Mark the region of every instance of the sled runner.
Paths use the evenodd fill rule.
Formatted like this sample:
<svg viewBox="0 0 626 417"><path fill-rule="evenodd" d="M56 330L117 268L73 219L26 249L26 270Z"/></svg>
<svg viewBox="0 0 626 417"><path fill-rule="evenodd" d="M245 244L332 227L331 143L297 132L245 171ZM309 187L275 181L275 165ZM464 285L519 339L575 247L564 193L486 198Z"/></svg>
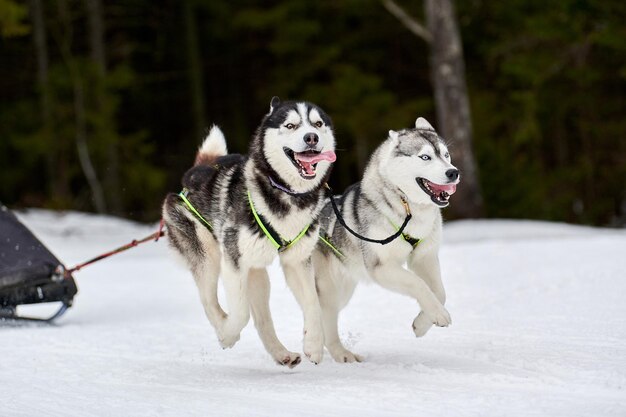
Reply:
<svg viewBox="0 0 626 417"><path fill-rule="evenodd" d="M28 228L21 223L13 213L0 203L0 320L27 320L49 322L61 316L72 304L73 298L78 291L74 280L70 273L66 272L65 266L40 242ZM37 303L60 303L59 309L49 317L45 318L26 317L18 315L18 306Z"/></svg>

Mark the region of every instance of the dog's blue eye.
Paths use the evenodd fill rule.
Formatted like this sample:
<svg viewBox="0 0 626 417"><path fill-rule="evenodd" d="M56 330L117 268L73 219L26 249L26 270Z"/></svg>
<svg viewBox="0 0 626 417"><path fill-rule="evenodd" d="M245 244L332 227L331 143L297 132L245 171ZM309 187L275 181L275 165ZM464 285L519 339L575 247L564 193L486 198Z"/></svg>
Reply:
<svg viewBox="0 0 626 417"><path fill-rule="evenodd" d="M420 155L422 156L418 156L423 160L426 161L431 160L431 157L427 155Z"/></svg>
<svg viewBox="0 0 626 417"><path fill-rule="evenodd" d="M444 158L449 158L449 156L450 156L448 152L446 152L444 156L446 157Z"/></svg>
<svg viewBox="0 0 626 417"><path fill-rule="evenodd" d="M288 129L294 129L295 127L295 125L291 123L287 124L284 126Z"/></svg>

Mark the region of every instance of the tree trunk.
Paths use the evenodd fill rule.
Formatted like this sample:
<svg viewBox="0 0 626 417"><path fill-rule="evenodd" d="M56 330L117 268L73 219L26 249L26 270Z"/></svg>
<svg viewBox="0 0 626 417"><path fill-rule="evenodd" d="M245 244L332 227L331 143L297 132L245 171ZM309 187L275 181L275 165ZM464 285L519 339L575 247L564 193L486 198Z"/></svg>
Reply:
<svg viewBox="0 0 626 417"><path fill-rule="evenodd" d="M96 111L99 115L104 111L106 91L106 79L107 71L104 22L102 4L101 0L85 0L88 19L89 36L89 40L91 52L91 59L95 65L96 71L95 96L95 103ZM107 166L105 170L104 182L104 186L109 204L109 208L113 214L121 215L123 211L123 206L120 192L121 188L120 177L119 146L116 135L109 135L107 147ZM98 134L98 132L92 132L92 134Z"/></svg>
<svg viewBox="0 0 626 417"><path fill-rule="evenodd" d="M189 70L189 78L190 96L192 101L194 122L194 133L192 137L196 140L196 135L200 138L206 127L205 119L204 90L202 76L202 68L199 51L196 18L194 7L189 0L183 3L183 21L185 26L186 42Z"/></svg>
<svg viewBox="0 0 626 417"><path fill-rule="evenodd" d="M82 81L79 77L73 77L74 102L75 120L76 124L75 131L75 137L80 165L92 191L93 198L96 209L99 213L106 213L106 205L103 190L94 167L91 160L87 143L87 139L85 113L84 92Z"/></svg>
<svg viewBox="0 0 626 417"><path fill-rule="evenodd" d="M74 104L75 128L75 139L79 160L81 167L92 193L93 200L96 210L100 213L106 213L106 203L103 191L95 169L91 160L88 145L88 138L86 128L85 107L83 82L79 68L72 53L72 44L73 30L66 0L58 0L57 4L58 8L60 22L63 29L63 33L59 35L59 43L61 54L69 71L73 86Z"/></svg>
<svg viewBox="0 0 626 417"><path fill-rule="evenodd" d="M48 78L49 72L49 63L44 9L41 0L30 0L29 5L32 22L32 32L37 65L37 79L40 97L40 104L43 139L46 143L46 163L47 167L48 189L55 202L66 202L70 200L69 178L65 164L60 164L58 147L53 142L52 102Z"/></svg>
<svg viewBox="0 0 626 417"><path fill-rule="evenodd" d="M451 151L453 163L461 170L461 182L450 210L454 217L475 218L483 215L483 202L472 145L472 130L461 40L453 7L452 0L425 0L425 12L428 29L432 39L430 50L431 74L434 89L438 132L452 143Z"/></svg>

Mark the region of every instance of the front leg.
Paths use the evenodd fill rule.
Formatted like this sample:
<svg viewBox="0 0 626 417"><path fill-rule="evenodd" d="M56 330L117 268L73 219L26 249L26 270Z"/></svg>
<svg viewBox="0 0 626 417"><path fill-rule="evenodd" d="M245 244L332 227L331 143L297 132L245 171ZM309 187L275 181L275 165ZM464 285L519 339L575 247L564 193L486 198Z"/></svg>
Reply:
<svg viewBox="0 0 626 417"><path fill-rule="evenodd" d="M248 283L249 297L252 316L258 333L265 348L279 365L285 365L292 368L299 364L301 360L300 354L288 351L279 340L276 334L269 307L270 289L270 281L265 267L260 269L251 269L249 274Z"/></svg>
<svg viewBox="0 0 626 417"><path fill-rule="evenodd" d="M304 261L294 263L286 262L282 262L282 265L287 283L300 306L303 312L304 322L304 352L311 362L318 364L321 362L323 355L323 349L324 341L321 317L321 310L316 290L313 270L310 257Z"/></svg>
<svg viewBox="0 0 626 417"><path fill-rule="evenodd" d="M409 259L408 264L409 269L424 280L429 287L442 304L445 304L446 296L442 281L439 261L437 253L433 252L420 257L413 256Z"/></svg>
<svg viewBox="0 0 626 417"><path fill-rule="evenodd" d="M450 315L442 304L437 298L430 288L421 277L399 266L391 265L379 265L373 269L372 275L377 282L384 287L393 291L410 296L416 299L423 311L427 317L429 322L441 327L447 327L451 322Z"/></svg>
<svg viewBox="0 0 626 417"><path fill-rule="evenodd" d="M437 253L431 253L420 257L414 256L409 259L408 265L409 269L422 278L430 288L440 302L445 305L446 296L441 277L439 260ZM413 331L417 337L421 337L425 335L432 325L432 323L427 315L422 310L414 320L412 324Z"/></svg>

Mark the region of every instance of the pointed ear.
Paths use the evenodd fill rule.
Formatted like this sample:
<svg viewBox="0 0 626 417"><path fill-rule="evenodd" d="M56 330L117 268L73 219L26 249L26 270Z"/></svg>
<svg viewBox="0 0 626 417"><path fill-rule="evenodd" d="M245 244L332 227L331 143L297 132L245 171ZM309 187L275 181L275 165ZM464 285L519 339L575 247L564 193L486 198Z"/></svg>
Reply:
<svg viewBox="0 0 626 417"><path fill-rule="evenodd" d="M388 162L396 150L399 144L399 133L393 130L389 130L388 137L381 146L379 161L379 165L378 169L381 170L388 166L387 162Z"/></svg>
<svg viewBox="0 0 626 417"><path fill-rule="evenodd" d="M279 106L281 102L279 97L277 96L273 96L270 103L270 109L269 114L272 114L275 108Z"/></svg>
<svg viewBox="0 0 626 417"><path fill-rule="evenodd" d="M421 117L418 117L415 123L415 127L418 129L425 130L430 130L435 131L435 130L425 118Z"/></svg>

